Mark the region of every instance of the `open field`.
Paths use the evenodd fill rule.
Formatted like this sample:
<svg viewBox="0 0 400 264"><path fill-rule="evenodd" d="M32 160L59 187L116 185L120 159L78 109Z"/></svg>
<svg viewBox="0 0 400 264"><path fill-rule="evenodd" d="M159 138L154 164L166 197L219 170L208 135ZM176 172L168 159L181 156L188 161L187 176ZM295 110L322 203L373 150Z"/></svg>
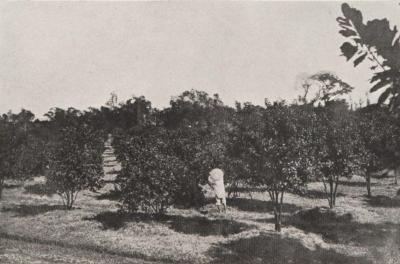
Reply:
<svg viewBox="0 0 400 264"><path fill-rule="evenodd" d="M367 200L364 180L359 177L343 181L339 188L337 207L333 212L322 207L327 205L321 183L312 183L308 185L309 192L305 195L286 194L284 201L284 217L282 233L278 234L274 231L272 204L264 193L256 192L242 192L238 198L228 199L228 211L225 215L213 212L211 204L207 206L208 214L200 210L171 208L165 217L153 218L140 214L130 215L118 213L118 205L112 192L114 173L119 168L114 159L111 148L104 153L107 185L97 193L86 191L80 194L74 209L70 211L61 210L61 199L44 188L44 177L39 177L24 183L8 182L0 206L0 263L186 263L346 263L350 264L365 263L400 263L400 200L395 199L398 186L393 185L393 178L374 179L372 183L373 198Z"/></svg>

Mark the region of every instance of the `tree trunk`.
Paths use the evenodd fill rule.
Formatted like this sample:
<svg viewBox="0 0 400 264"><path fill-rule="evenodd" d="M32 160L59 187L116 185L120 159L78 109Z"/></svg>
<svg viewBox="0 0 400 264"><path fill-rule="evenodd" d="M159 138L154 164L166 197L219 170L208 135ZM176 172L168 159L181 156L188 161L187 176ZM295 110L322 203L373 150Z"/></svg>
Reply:
<svg viewBox="0 0 400 264"><path fill-rule="evenodd" d="M277 191L271 190L273 191L268 191L270 197L272 202L273 202L274 218L275 227L275 231L280 232L281 230L281 207L280 200L282 203L283 193L281 198L279 201L279 192Z"/></svg>
<svg viewBox="0 0 400 264"><path fill-rule="evenodd" d="M281 220L279 215L277 214L275 214L275 231L280 232L281 230Z"/></svg>
<svg viewBox="0 0 400 264"><path fill-rule="evenodd" d="M335 178L332 177L334 176L330 176L327 180L329 181L327 182L326 183L323 177L323 179L324 189L329 206L332 210L334 208L336 201L336 195L339 177Z"/></svg>
<svg viewBox="0 0 400 264"><path fill-rule="evenodd" d="M66 191L66 192L59 195L62 197L63 203L65 210L71 210L73 206L75 200L78 193L77 191L74 196L74 192L70 191Z"/></svg>
<svg viewBox="0 0 400 264"><path fill-rule="evenodd" d="M0 175L1 178L0 179L0 200L2 197L2 193L3 191L5 178L3 177L1 177L3 175Z"/></svg>
<svg viewBox="0 0 400 264"><path fill-rule="evenodd" d="M280 232L281 230L281 220L282 210L283 196L283 192L282 192L280 197L279 198L279 193L278 191L275 195L274 206L274 213L275 227L275 231Z"/></svg>
<svg viewBox="0 0 400 264"><path fill-rule="evenodd" d="M329 182L330 194L330 198L329 205L331 209L334 207L335 203L334 198L335 198L334 196L334 192L333 179L330 179Z"/></svg>
<svg viewBox="0 0 400 264"><path fill-rule="evenodd" d="M369 197L370 199L371 195L371 175L367 170L366 177L366 181L367 193L367 197Z"/></svg>
<svg viewBox="0 0 400 264"><path fill-rule="evenodd" d="M334 208L336 204L337 190L339 182L339 178L341 177L335 177L334 185L333 198L333 206Z"/></svg>

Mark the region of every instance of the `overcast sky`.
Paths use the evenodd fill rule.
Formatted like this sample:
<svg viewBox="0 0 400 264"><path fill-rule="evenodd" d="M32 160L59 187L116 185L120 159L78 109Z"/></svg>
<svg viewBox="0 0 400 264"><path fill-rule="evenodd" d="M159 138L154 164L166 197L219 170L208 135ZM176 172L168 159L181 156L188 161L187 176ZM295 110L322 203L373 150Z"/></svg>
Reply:
<svg viewBox="0 0 400 264"><path fill-rule="evenodd" d="M264 98L293 100L300 92L295 89L297 77L305 73L311 74L323 70L333 71L345 81L356 87L352 95L353 100L365 99L365 94L369 87L370 71L365 63L356 69L341 56L339 47L343 43L336 20L341 13L340 8L341 2L246 2L210 2L206 3L150 2L95 3L91 2L28 2L0 3L0 114L10 110L17 111L21 108L29 109L40 117L52 107L75 107L81 109L103 105L114 90L122 101L133 95L144 95L157 107L167 106L171 97L189 89L203 90L211 94L219 93L225 103L232 105L235 100L263 104ZM396 2L351 2L352 6L361 10L365 19L388 18L392 24L400 25L400 5Z"/></svg>

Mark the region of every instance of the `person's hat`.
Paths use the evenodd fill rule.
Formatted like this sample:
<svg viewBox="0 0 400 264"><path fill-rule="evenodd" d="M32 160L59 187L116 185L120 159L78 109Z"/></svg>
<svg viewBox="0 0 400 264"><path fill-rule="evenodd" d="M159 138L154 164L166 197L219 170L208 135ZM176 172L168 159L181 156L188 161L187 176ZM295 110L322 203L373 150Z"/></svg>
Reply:
<svg viewBox="0 0 400 264"><path fill-rule="evenodd" d="M221 169L215 168L210 171L210 177L209 177L212 181L216 182L217 181L223 180L224 173L223 172Z"/></svg>

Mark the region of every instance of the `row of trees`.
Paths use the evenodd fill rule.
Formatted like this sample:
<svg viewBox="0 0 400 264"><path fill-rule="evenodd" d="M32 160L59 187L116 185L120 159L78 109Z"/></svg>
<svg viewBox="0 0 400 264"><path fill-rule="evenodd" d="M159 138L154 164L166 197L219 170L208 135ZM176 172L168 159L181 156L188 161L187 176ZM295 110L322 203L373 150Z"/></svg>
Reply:
<svg viewBox="0 0 400 264"><path fill-rule="evenodd" d="M331 96L326 90L323 98L304 103L266 102L264 107L253 105L249 103L237 104L235 108L225 106L217 96L211 97L201 91L188 91L171 101L171 106L161 111L151 110L145 120L149 121L127 132L122 130L115 132L113 144L122 167L118 180L121 186L121 201L124 207L134 211L140 209L155 213L161 213L170 205L178 205L195 206L201 204L202 194L199 186L206 183L208 171L214 167L221 167L225 172L230 191L239 186L257 186L266 189L266 193L274 203L276 229L280 231L280 217L284 194L291 191L300 191L309 180L321 180L324 185L327 200L331 209L335 206L338 187L341 177L350 177L355 174L364 175L367 180L367 193L371 196L370 179L372 173L385 168L396 167L400 146L400 124L387 107L372 105L354 110L343 100L337 99L338 92L328 86Z"/></svg>
<svg viewBox="0 0 400 264"><path fill-rule="evenodd" d="M400 147L400 124L397 117L389 107L372 105L354 110L349 107L346 102L337 98L341 86L330 87L325 79L328 73L323 73L318 78L323 81L328 90L322 92L323 96L310 101L304 100L291 104L283 102L267 103L262 107L247 103L243 104L237 103L235 108L225 106L217 95L210 97L205 92L188 91L170 101L171 106L160 111L152 108L150 102L143 97L135 98L118 107L108 108L111 117L130 108L130 126L125 122L111 129L108 125L116 120L108 120L100 110L93 109L85 113L72 108L66 110L55 108L47 113L48 121L34 121L34 115L25 109L18 114L10 113L2 116L0 125L1 141L1 187L5 178L23 179L39 174L45 174L49 185L60 195L67 209L71 209L78 193L84 189L94 190L102 186L102 155L107 134L112 133L117 158L123 166L117 180L120 188L122 207L131 211L144 210L150 213L162 213L169 205L198 206L204 202L201 186L205 184L208 171L215 166L225 170L229 193L242 186L254 186L263 187L275 205L276 229L280 229L281 206L285 192L301 190L307 181L319 179L323 182L329 206L334 208L340 177L350 177L354 174L365 175L367 184L367 194L371 196L370 175L378 170L397 167ZM338 78L331 74L329 78Z"/></svg>
<svg viewBox="0 0 400 264"><path fill-rule="evenodd" d="M93 127L94 123L88 121L88 116L75 109L71 108L66 110L55 108L46 113L48 120L44 121L34 120L34 115L29 111L23 109L19 114L5 113L0 119L0 199L6 178L22 181L37 175L46 175L48 187L61 196L65 209L71 209L78 193L84 189L95 189L101 187L101 179L103 174L102 157L104 146L105 135L102 130L98 130Z"/></svg>

